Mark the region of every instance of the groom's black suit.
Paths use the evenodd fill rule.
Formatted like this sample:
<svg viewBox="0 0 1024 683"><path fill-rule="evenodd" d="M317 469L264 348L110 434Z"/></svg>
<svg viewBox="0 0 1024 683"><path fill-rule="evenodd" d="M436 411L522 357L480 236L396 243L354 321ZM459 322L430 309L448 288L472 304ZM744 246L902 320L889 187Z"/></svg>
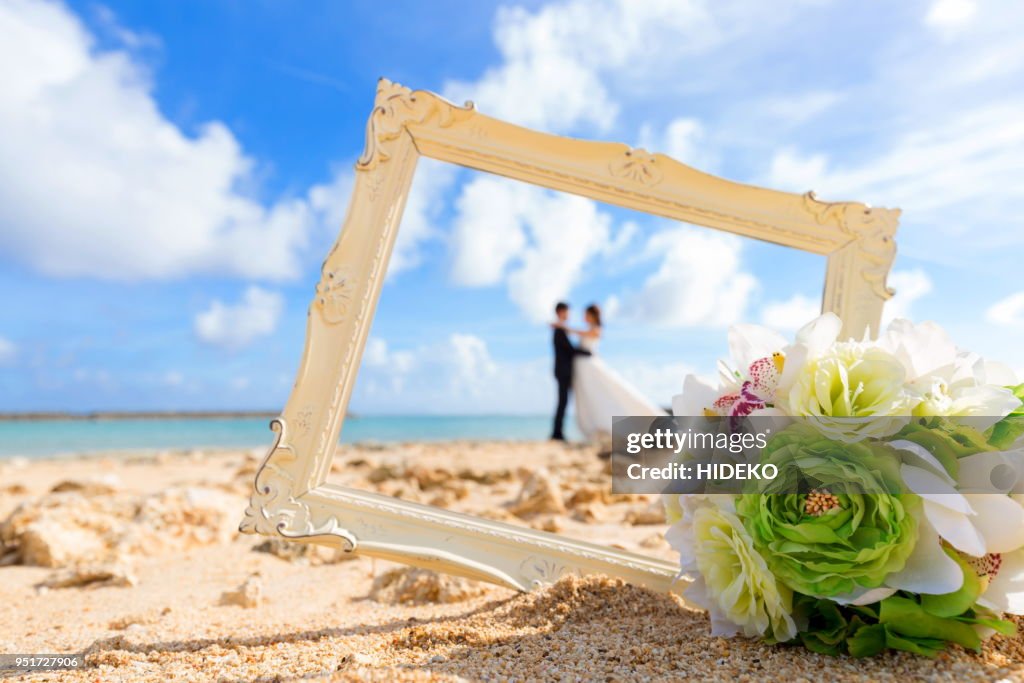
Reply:
<svg viewBox="0 0 1024 683"><path fill-rule="evenodd" d="M558 402L553 424L552 439L564 440L563 424L572 384L573 360L576 355L590 355L590 352L572 345L565 330L560 328L554 328L553 341L555 358L554 367L554 375L558 384Z"/></svg>

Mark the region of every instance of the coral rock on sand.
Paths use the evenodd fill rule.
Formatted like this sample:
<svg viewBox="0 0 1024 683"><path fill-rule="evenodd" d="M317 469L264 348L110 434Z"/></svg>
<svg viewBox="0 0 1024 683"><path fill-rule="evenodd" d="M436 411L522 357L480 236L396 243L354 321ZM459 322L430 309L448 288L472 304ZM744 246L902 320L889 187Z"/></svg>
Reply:
<svg viewBox="0 0 1024 683"><path fill-rule="evenodd" d="M372 470L367 476L368 481L372 483L381 483L389 480L401 478L403 474L403 469L392 465L380 465Z"/></svg>
<svg viewBox="0 0 1024 683"><path fill-rule="evenodd" d="M254 574L241 584L237 589L223 592L220 598L220 605L235 605L247 608L254 608L259 606L263 600L263 586L258 574Z"/></svg>
<svg viewBox="0 0 1024 683"><path fill-rule="evenodd" d="M237 497L215 488L199 487L172 487L142 500L136 520L140 524L152 529L158 534L184 540L186 545L204 545L229 541L237 532L239 501Z"/></svg>
<svg viewBox="0 0 1024 683"><path fill-rule="evenodd" d="M531 524L532 527L539 530L555 533L560 533L563 529L562 524L557 516L552 515L544 518L535 519Z"/></svg>
<svg viewBox="0 0 1024 683"><path fill-rule="evenodd" d="M540 469L528 475L516 500L508 509L511 513L522 518L544 513L557 514L562 514L566 512L559 485L546 469Z"/></svg>
<svg viewBox="0 0 1024 683"><path fill-rule="evenodd" d="M377 577L374 581L368 597L378 602L393 604L451 603L465 601L486 594L490 588L480 583L459 577L445 575L429 570L407 567L391 570Z"/></svg>
<svg viewBox="0 0 1024 683"><path fill-rule="evenodd" d="M63 567L78 561L83 561L103 557L107 552L107 546L104 539L93 530L77 526L72 523L50 519L41 519L32 523L25 525L18 540L21 564L48 567Z"/></svg>
<svg viewBox="0 0 1024 683"><path fill-rule="evenodd" d="M39 585L46 588L99 587L129 587L137 584L137 580L131 571L124 566L108 564L73 567L56 571Z"/></svg>
<svg viewBox="0 0 1024 683"><path fill-rule="evenodd" d="M0 487L0 492L9 495L22 495L28 492L28 488L22 483L14 483Z"/></svg>
<svg viewBox="0 0 1024 683"><path fill-rule="evenodd" d="M116 497L87 497L76 491L66 491L46 495L40 498L22 502L0 526L0 541L7 548L16 552L21 564L52 567L60 567L83 562L104 560L114 539L123 533L136 508L132 501Z"/></svg>
<svg viewBox="0 0 1024 683"><path fill-rule="evenodd" d="M119 491L123 488L119 477L112 473L79 479L68 479L60 482L51 488L52 493L71 491L75 491L87 496L108 495Z"/></svg>
<svg viewBox="0 0 1024 683"><path fill-rule="evenodd" d="M426 491L443 486L456 477L452 472L444 468L434 468L422 466L416 466L407 470L407 475L416 480L421 491Z"/></svg>
<svg viewBox="0 0 1024 683"><path fill-rule="evenodd" d="M514 476L510 470L504 469L480 471L470 468L463 468L456 474L460 479L472 481L478 484L491 485L511 479Z"/></svg>
<svg viewBox="0 0 1024 683"><path fill-rule="evenodd" d="M570 497L568 503L568 508L575 508L581 505L597 502L608 504L612 502L612 497L609 491L603 486L584 485L577 488Z"/></svg>
<svg viewBox="0 0 1024 683"><path fill-rule="evenodd" d="M661 504L655 504L647 508L629 510L625 517L625 522L633 526L644 525L666 524L666 518L664 508Z"/></svg>
<svg viewBox="0 0 1024 683"><path fill-rule="evenodd" d="M575 520L586 523L600 523L610 520L612 516L607 506L600 502L595 501L590 503L577 506L573 512L572 516Z"/></svg>
<svg viewBox="0 0 1024 683"><path fill-rule="evenodd" d="M153 495L140 497L132 494L85 495L82 489L64 490L22 502L0 526L0 542L4 550L15 553L21 564L54 567L61 567L116 560L126 555L151 554L192 546L226 542L234 538L241 499L216 488L193 487L173 487Z"/></svg>
<svg viewBox="0 0 1024 683"><path fill-rule="evenodd" d="M326 564L333 564L358 559L360 556L339 548L333 548L311 543L302 543L276 538L271 538L252 547L252 551L268 553L289 562L314 566Z"/></svg>

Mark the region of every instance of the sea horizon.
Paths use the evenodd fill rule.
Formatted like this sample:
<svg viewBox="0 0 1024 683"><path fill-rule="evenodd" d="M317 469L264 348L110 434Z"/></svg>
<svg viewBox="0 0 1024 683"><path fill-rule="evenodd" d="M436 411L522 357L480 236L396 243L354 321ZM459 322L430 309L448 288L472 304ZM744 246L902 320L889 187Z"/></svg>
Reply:
<svg viewBox="0 0 1024 683"><path fill-rule="evenodd" d="M164 451L267 447L274 441L269 422L280 413L261 411L91 411L79 413L8 413L0 417L0 460L21 457L36 459L103 453L118 454L154 454ZM386 443L420 441L495 440L522 441L547 439L552 421L550 415L493 414L355 414L347 416L339 443ZM576 436L574 425L569 436Z"/></svg>

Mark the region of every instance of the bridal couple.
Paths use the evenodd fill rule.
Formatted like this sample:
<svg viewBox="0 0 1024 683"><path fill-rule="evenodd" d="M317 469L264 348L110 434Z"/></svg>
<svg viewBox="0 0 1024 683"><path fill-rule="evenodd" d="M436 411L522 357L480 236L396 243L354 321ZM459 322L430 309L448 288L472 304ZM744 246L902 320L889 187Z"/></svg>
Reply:
<svg viewBox="0 0 1024 683"><path fill-rule="evenodd" d="M585 308L583 328L569 327L570 306L560 301L555 308L556 321L552 323L554 351L554 375L557 381L558 399L551 439L565 441L564 426L565 415L571 393L575 393L575 416L580 432L590 442L610 441L613 416L633 416L664 415L664 411L655 406L603 362L596 354L602 331L601 310L595 303ZM569 335L575 335L579 340L576 346L570 340Z"/></svg>

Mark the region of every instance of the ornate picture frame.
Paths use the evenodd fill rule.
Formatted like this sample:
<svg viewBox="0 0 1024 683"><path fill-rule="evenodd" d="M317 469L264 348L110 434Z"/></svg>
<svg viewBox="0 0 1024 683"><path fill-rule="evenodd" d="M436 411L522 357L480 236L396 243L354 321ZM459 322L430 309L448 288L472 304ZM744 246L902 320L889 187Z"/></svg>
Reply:
<svg viewBox="0 0 1024 683"><path fill-rule="evenodd" d="M547 533L326 482L417 161L424 156L629 208L828 256L822 308L842 316L847 337L877 332L884 301L892 295L885 282L894 257L899 210L872 208L854 202L826 203L811 194L792 194L737 183L700 172L668 157L614 143L577 140L530 130L477 113L471 103L459 107L432 93L415 91L381 78L367 127L365 150L357 162L353 194L339 239L328 254L308 313L305 348L294 386L281 416L270 423L277 436L255 476L254 491L239 530L306 542L312 542L526 590L551 582L568 573L604 573L659 590L670 590L678 570L677 564Z"/></svg>

